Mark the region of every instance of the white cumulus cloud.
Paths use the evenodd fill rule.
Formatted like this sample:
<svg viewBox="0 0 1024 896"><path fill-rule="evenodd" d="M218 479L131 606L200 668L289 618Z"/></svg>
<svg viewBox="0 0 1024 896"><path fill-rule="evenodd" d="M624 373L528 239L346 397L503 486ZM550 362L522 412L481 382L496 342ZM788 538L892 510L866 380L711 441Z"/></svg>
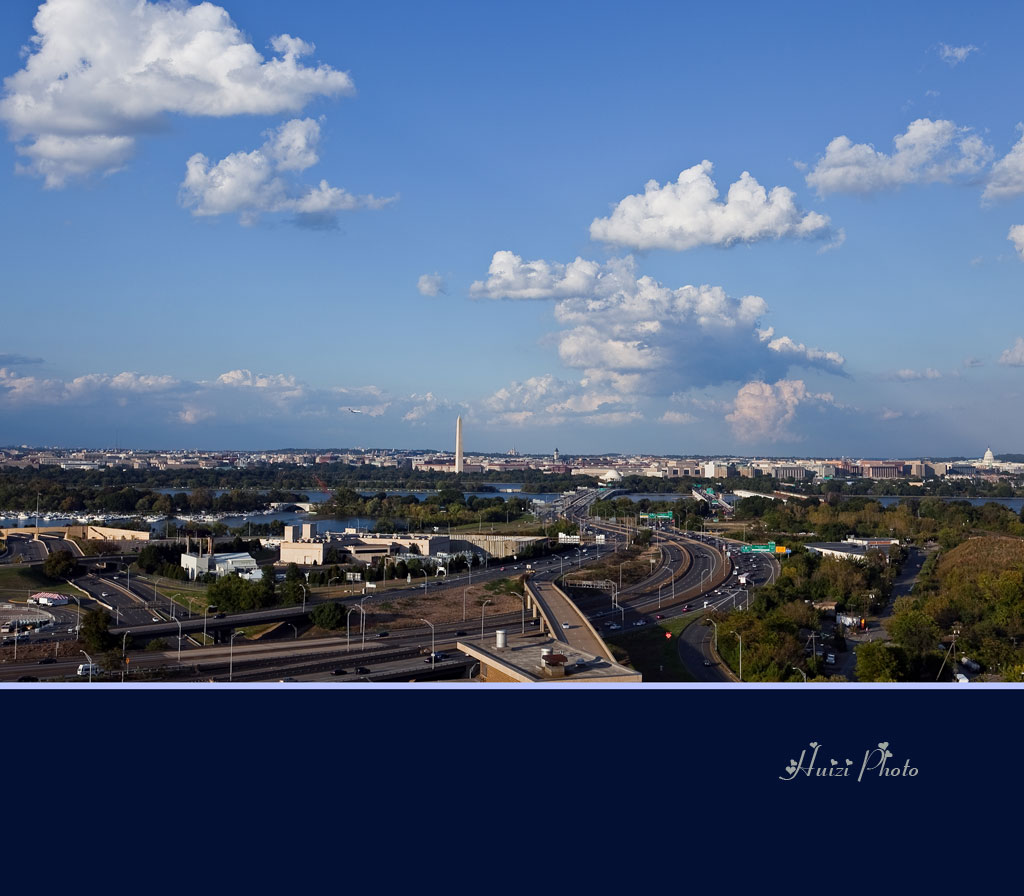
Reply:
<svg viewBox="0 0 1024 896"><path fill-rule="evenodd" d="M602 242L639 249L661 248L683 250L705 245L729 246L735 243L787 237L821 237L829 233L829 218L815 212L803 213L797 206L794 193L786 187L777 186L768 191L746 171L730 186L724 203L711 177L712 163L706 160L679 173L677 181L660 185L655 179L648 182L643 193L627 196L620 201L608 218L595 218L590 227L591 238Z"/></svg>
<svg viewBox="0 0 1024 896"><path fill-rule="evenodd" d="M1006 155L993 165L984 190L982 196L984 202L1014 197L1024 192L1024 136L1022 136Z"/></svg>
<svg viewBox="0 0 1024 896"><path fill-rule="evenodd" d="M911 183L947 182L956 177L974 176L992 159L993 151L980 137L951 121L922 118L910 123L906 132L893 138L895 150L891 155L876 150L869 144L854 144L846 135L836 137L828 144L825 154L806 176L806 182L821 195L839 192L864 193L894 188Z"/></svg>
<svg viewBox="0 0 1024 896"><path fill-rule="evenodd" d="M323 179L314 187L303 185L285 175L306 169L318 161L317 146L320 139L320 125L312 119L295 119L267 133L267 139L261 147L250 152L235 152L213 165L202 152L191 156L186 165L186 176L180 188L180 202L199 217L238 213L243 223L252 224L264 213L284 212L294 214L298 223L327 223L337 212L361 208L379 208L391 202L393 198L380 199L372 196L355 196L340 188L332 187Z"/></svg>
<svg viewBox="0 0 1024 896"><path fill-rule="evenodd" d="M590 385L610 383L609 377L627 378L633 391L650 394L701 385L744 380L756 376L782 377L791 365L809 366L841 374L845 361L839 353L812 348L756 327L769 309L764 299L755 295L731 297L720 286L690 285L672 289L647 276L637 276L634 259L628 256L601 263L577 258L567 265L543 260L526 261L508 250L494 253L487 280L473 283L472 294L493 299L555 299L554 318L564 328L551 334L563 365L583 370Z"/></svg>
<svg viewBox="0 0 1024 896"><path fill-rule="evenodd" d="M999 359L999 364L1010 366L1024 366L1024 338L1018 337L1013 345L1002 353Z"/></svg>
<svg viewBox="0 0 1024 896"><path fill-rule="evenodd" d="M833 404L833 397L830 393L811 394L802 380L780 380L773 384L760 381L748 382L740 388L734 400L732 413L725 415L736 437L744 441L763 440L772 442L795 440L795 436L787 427L793 422L801 405L812 403Z"/></svg>
<svg viewBox="0 0 1024 896"><path fill-rule="evenodd" d="M443 278L438 272L430 274L424 274L419 277L417 283L417 288L421 295L432 297L446 292L446 285Z"/></svg>
<svg viewBox="0 0 1024 896"><path fill-rule="evenodd" d="M308 66L299 61L314 51L313 45L285 34L270 39L273 55L266 59L244 36L224 9L211 3L151 2L144 0L48 0L37 10L24 68L5 79L0 111L21 154L29 160L26 171L44 178L46 187L62 187L69 178L118 170L132 154L139 134L156 132L170 114L219 117L243 114L264 115L297 111L315 97L353 93L350 75L325 65Z"/></svg>
<svg viewBox="0 0 1024 896"><path fill-rule="evenodd" d="M1024 260L1024 225L1013 225L1009 230L1007 239L1011 241L1019 254Z"/></svg>

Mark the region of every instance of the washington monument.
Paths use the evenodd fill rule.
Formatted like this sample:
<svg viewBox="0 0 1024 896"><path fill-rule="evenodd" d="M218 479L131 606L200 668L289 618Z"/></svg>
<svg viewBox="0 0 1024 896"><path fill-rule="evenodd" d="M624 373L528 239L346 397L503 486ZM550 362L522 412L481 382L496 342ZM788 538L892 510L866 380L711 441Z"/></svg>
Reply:
<svg viewBox="0 0 1024 896"><path fill-rule="evenodd" d="M455 473L460 475L463 471L463 447L462 424L461 414L457 417L456 430L455 455Z"/></svg>

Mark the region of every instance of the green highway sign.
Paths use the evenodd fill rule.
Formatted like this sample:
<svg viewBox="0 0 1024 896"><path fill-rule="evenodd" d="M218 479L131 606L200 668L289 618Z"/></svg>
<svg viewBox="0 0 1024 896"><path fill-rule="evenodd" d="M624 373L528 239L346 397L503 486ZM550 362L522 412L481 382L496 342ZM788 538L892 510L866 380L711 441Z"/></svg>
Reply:
<svg viewBox="0 0 1024 896"><path fill-rule="evenodd" d="M775 548L776 546L774 542L768 542L770 543L759 545L743 545L741 548L741 553L763 552L770 553L775 553Z"/></svg>

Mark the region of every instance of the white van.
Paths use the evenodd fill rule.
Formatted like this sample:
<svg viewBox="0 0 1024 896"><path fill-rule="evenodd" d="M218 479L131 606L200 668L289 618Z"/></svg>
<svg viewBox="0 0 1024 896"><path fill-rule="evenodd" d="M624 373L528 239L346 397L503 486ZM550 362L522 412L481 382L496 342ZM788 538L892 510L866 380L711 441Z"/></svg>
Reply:
<svg viewBox="0 0 1024 896"><path fill-rule="evenodd" d="M100 674L100 668L99 664L91 663L85 663L78 666L77 674L80 676L85 676L91 674Z"/></svg>

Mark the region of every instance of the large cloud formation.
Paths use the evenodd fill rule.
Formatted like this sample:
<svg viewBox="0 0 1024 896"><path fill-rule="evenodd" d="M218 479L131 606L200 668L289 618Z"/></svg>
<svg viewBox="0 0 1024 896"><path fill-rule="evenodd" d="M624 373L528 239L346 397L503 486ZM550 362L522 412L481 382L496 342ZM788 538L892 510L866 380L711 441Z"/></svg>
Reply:
<svg viewBox="0 0 1024 896"><path fill-rule="evenodd" d="M322 180L314 187L298 184L290 174L305 170L320 161L317 149L321 135L319 125L314 119L292 119L268 133L266 142L259 148L250 152L235 152L213 165L203 153L194 154L187 162L185 179L181 185L180 201L196 215L205 216L238 213L245 224L253 224L261 213L284 212L294 214L299 223L321 226L330 224L337 212L362 208L379 208L395 200L371 196L355 196Z"/></svg>
<svg viewBox="0 0 1024 896"><path fill-rule="evenodd" d="M644 193L631 195L622 199L608 218L595 218L590 227L591 239L641 250L656 248L685 250L704 245L729 246L735 243L787 237L822 237L829 234L829 218L815 212L802 213L797 206L794 192L779 185L769 192L747 171L730 186L725 201L719 201L719 193L711 177L712 163L706 160L679 173L677 181L663 186L653 179L645 185Z"/></svg>
<svg viewBox="0 0 1024 896"><path fill-rule="evenodd" d="M978 174L991 160L993 151L981 138L951 121L922 118L912 122L904 133L893 138L895 150L891 155L877 151L869 144L855 144L845 135L834 138L828 145L824 155L806 177L806 182L821 195L840 192L863 193L895 188L910 183L948 182L957 177L970 177Z"/></svg>
<svg viewBox="0 0 1024 896"><path fill-rule="evenodd" d="M579 382L572 383L549 376L530 378L497 391L484 404L494 423L558 423L570 420L611 423L637 419L636 401L692 389L760 378L782 378L793 365L845 376L845 359L838 353L809 347L758 325L769 308L760 296L729 297L721 287L705 285L670 288L647 276L638 277L631 256L602 263L578 258L568 264L539 260L527 261L507 250L494 253L487 279L473 283L470 294L478 298L517 300L554 300L554 319L563 327L552 334L563 366L581 371Z"/></svg>
<svg viewBox="0 0 1024 896"><path fill-rule="evenodd" d="M5 80L0 112L28 165L24 170L44 178L46 187L62 187L69 178L118 170L132 156L137 136L158 129L168 114L221 117L242 114L274 114L297 111L314 97L353 93L350 75L325 65L305 66L299 60L313 51L314 46L284 33L269 41L275 55L266 60L243 36L224 9L212 4L154 3L143 0L49 0L38 9L25 67Z"/></svg>
<svg viewBox="0 0 1024 896"><path fill-rule="evenodd" d="M499 299L555 300L554 317L564 328L555 335L561 360L568 367L583 369L593 381L599 371L603 377L646 374L629 380L630 388L646 379L646 392L666 394L682 386L715 384L759 374L782 375L792 363L842 374L844 361L840 354L810 348L756 326L769 309L761 296L729 297L721 287L705 285L668 288L648 276L637 277L632 257L614 259L604 264L579 258L566 265L542 260L526 261L509 251L494 252L488 278L471 285L472 296Z"/></svg>
<svg viewBox="0 0 1024 896"><path fill-rule="evenodd" d="M833 396L829 393L811 394L802 380L780 380L772 384L761 381L748 382L739 389L735 398L732 412L725 416L737 438L743 441L794 441L797 437L787 428L795 419L800 406L810 404L833 404Z"/></svg>

